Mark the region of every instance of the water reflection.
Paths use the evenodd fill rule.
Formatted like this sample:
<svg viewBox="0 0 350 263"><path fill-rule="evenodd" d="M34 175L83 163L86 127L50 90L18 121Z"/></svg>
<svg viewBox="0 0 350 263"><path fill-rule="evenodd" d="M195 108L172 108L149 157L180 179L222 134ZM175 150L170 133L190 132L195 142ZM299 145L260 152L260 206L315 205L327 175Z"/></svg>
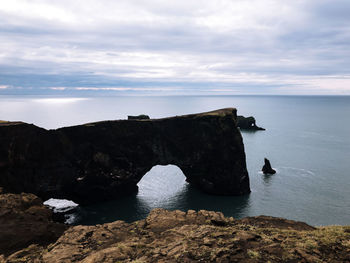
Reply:
<svg viewBox="0 0 350 263"><path fill-rule="evenodd" d="M178 194L178 196L176 204L179 209L184 210L193 209L198 211L202 209L215 211L219 211L223 212L227 216L231 216L239 218L246 214L249 209L250 205L250 195L238 196L221 196L205 194L196 188L188 184L184 190Z"/></svg>
<svg viewBox="0 0 350 263"><path fill-rule="evenodd" d="M50 105L51 107L54 104L61 104L74 103L76 102L88 100L88 98L75 98L69 97L71 98L40 98L34 99L31 101L38 103L45 103Z"/></svg>
<svg viewBox="0 0 350 263"><path fill-rule="evenodd" d="M262 130L254 130L240 129L240 131L241 133L246 134L255 135L257 132L257 134L262 132Z"/></svg>
<svg viewBox="0 0 350 263"><path fill-rule="evenodd" d="M262 177L264 185L265 186L267 187L271 185L273 177L275 176L271 174L262 174Z"/></svg>

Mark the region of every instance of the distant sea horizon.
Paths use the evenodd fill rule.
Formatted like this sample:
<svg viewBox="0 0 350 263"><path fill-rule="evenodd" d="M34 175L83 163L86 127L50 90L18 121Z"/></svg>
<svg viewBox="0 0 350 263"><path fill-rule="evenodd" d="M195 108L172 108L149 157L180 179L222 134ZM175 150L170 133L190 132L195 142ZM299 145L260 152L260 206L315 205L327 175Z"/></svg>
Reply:
<svg viewBox="0 0 350 263"><path fill-rule="evenodd" d="M252 192L248 195L239 197L227 196L214 196L205 194L187 184L181 170L173 165L153 167L138 184L140 190L137 194L111 201L82 207L73 216L75 224L94 224L119 220L134 221L145 217L151 209L158 207L174 210L202 209L220 211L226 215L238 218L263 214L302 221L315 225L350 225L350 161L350 95L191 95L141 96L129 95L113 96L106 95L96 96L72 94L59 96L51 95L0 95L0 120L29 122L46 129L50 129L104 120L126 119L128 115L148 114L152 119L207 111L234 106L238 111L238 115L255 116L258 125L264 127L267 131L248 132L242 131ZM265 157L269 158L277 173L271 176L263 175L260 171Z"/></svg>

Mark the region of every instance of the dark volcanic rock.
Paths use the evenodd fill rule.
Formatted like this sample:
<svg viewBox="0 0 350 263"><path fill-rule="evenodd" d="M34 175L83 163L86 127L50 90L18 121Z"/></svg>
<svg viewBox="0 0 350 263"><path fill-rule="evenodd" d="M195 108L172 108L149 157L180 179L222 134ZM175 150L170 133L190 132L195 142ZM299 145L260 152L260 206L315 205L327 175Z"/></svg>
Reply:
<svg viewBox="0 0 350 263"><path fill-rule="evenodd" d="M264 158L264 164L262 170L263 173L266 174L275 174L276 172L271 166L270 161L266 158Z"/></svg>
<svg viewBox="0 0 350 263"><path fill-rule="evenodd" d="M256 125L256 121L254 117L250 116L251 117L237 116L237 125L240 129L247 130L266 130L263 128L259 127Z"/></svg>
<svg viewBox="0 0 350 263"><path fill-rule="evenodd" d="M211 112L160 119L106 121L52 130L46 130L30 124L22 123L0 123L0 184L7 192L32 192L46 200L51 197L69 199L82 203L88 203L93 201L114 198L119 195L129 193L136 190L138 181L155 165L173 164L178 166L184 173L189 183L209 193L227 195L238 195L245 194L250 192L243 142L240 132L236 125L236 109L230 108Z"/></svg>
<svg viewBox="0 0 350 263"><path fill-rule="evenodd" d="M24 248L33 243L42 245L46 245L57 240L57 239L68 227L62 224L56 223L52 221L52 212L42 204L42 201L36 196L32 194L20 193L22 194L0 194L0 254L8 254L20 249Z"/></svg>
<svg viewBox="0 0 350 263"><path fill-rule="evenodd" d="M130 116L129 114L128 119L129 120L140 120L145 119L149 119L151 118L147 115L141 114L143 115L134 116Z"/></svg>

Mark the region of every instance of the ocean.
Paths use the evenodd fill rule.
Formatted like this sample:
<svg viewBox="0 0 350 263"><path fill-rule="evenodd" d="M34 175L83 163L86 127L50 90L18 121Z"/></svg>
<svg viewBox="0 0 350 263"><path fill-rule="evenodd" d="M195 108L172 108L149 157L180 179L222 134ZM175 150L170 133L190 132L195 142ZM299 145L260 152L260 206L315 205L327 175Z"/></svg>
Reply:
<svg viewBox="0 0 350 263"><path fill-rule="evenodd" d="M252 193L244 196L214 196L203 193L186 183L184 175L178 167L173 165L154 167L140 180L138 193L116 200L80 207L72 216L74 224L95 224L119 220L132 221L145 218L151 209L159 207L174 210L203 209L223 212L225 216L240 218L248 216L269 215L307 222L312 225L350 225L350 96L152 96L68 97L32 96L0 96L0 120L20 120L49 129L103 120L125 119L129 115L147 114L152 118L156 118L208 111L228 107L236 107L239 115L255 116L258 126L264 127L266 131L242 132ZM269 159L272 165L278 172L274 175L262 175L261 170L265 156Z"/></svg>

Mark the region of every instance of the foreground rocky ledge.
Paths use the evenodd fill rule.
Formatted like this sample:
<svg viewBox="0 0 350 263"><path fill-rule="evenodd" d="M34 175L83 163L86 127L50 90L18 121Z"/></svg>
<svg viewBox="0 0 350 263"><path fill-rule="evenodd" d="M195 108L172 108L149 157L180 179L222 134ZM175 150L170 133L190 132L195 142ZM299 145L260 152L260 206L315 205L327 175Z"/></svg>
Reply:
<svg viewBox="0 0 350 263"><path fill-rule="evenodd" d="M208 193L226 195L242 195L250 192L248 174L242 137L236 122L236 109L228 108L210 112L159 119L145 119L106 121L52 130L46 130L31 124L16 122L0 122L0 186L4 187L7 191L16 193L27 192L33 193L44 199L53 197L73 200L81 204L106 199L112 199L122 194L128 194L137 189L137 183L154 165L176 164L183 172L189 183Z"/></svg>
<svg viewBox="0 0 350 263"><path fill-rule="evenodd" d="M4 254L3 247L0 247L0 262L98 262L215 262L350 262L350 226L332 226L315 228L304 223L278 218L264 216L244 218L240 220L224 217L222 213L202 210L198 212L191 210L187 212L154 209L146 219L129 224L122 221L93 226L79 226L69 227L59 238L48 245L41 243L34 239L31 244L15 252ZM0 195L0 200L8 199L17 204L34 196L29 193L16 196ZM22 232L17 232L17 226L13 225L7 231L13 231L13 235L9 242L19 242L22 238ZM25 214L30 213L31 209L16 205L16 212L21 211ZM37 202L33 207L41 207ZM39 227L38 233L45 230ZM38 217L38 223L42 221ZM1 212L0 217L5 215Z"/></svg>
<svg viewBox="0 0 350 263"><path fill-rule="evenodd" d="M43 206L42 200L36 196L32 194L23 193L19 194L1 194L2 189L0 187L0 254L4 254L6 255L28 246L33 243L44 246L56 241L68 227L68 226L58 223L52 221L52 212L47 207Z"/></svg>

